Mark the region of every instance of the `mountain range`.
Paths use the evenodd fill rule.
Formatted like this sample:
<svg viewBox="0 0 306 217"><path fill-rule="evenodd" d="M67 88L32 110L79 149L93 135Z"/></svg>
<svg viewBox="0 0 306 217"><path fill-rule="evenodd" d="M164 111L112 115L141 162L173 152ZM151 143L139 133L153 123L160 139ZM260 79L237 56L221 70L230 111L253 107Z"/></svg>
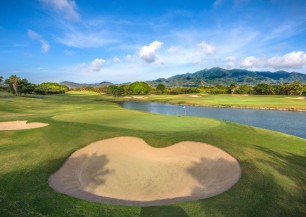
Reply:
<svg viewBox="0 0 306 217"><path fill-rule="evenodd" d="M112 85L112 83L107 81L102 81L104 82L90 84L84 83L78 83L67 81L62 81L64 82L60 82L60 84L68 86L69 88L84 87L96 87L105 86Z"/></svg>
<svg viewBox="0 0 306 217"><path fill-rule="evenodd" d="M255 85L259 83L279 84L284 83L291 83L295 81L306 82L306 74L295 72L278 71L274 72L266 71L250 71L242 69L231 69L229 70L215 67L215 68L201 70L193 73L189 73L177 75L167 78L161 78L151 81L147 81L147 83L153 86L157 86L159 84L163 84L169 87L194 87L199 86L222 85L229 85L235 83L240 85L242 84Z"/></svg>
<svg viewBox="0 0 306 217"><path fill-rule="evenodd" d="M239 85L244 84L251 85L255 85L259 83L279 84L284 83L291 83L295 81L298 81L303 83L306 82L306 74L296 72L278 71L274 72L266 71L251 71L243 69L226 69L215 67L210 69L205 69L192 73L181 74L177 75L167 78L160 78L155 80L149 81L145 81L149 84L153 86L157 86L159 84L163 84L168 87L195 87L200 86L223 85L229 85L235 83ZM91 84L81 83L83 84L67 81L65 81L60 83L69 87L69 88L82 87L88 86L95 87L112 85L112 82L105 81L98 83Z"/></svg>

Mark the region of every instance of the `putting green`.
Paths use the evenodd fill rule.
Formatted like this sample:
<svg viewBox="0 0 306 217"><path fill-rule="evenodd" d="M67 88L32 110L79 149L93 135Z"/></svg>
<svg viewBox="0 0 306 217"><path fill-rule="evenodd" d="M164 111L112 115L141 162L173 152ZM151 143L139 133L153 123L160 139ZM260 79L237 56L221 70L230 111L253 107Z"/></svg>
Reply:
<svg viewBox="0 0 306 217"><path fill-rule="evenodd" d="M207 119L194 117L178 116L175 117L171 116L163 116L155 114L147 113L136 111L128 111L125 109L119 108L116 106L112 106L114 107L108 110L81 111L59 115L54 116L53 119L62 121L84 123L100 125L119 128L131 129L135 130L154 131L187 131L202 130L212 128L221 125L220 121L213 119Z"/></svg>

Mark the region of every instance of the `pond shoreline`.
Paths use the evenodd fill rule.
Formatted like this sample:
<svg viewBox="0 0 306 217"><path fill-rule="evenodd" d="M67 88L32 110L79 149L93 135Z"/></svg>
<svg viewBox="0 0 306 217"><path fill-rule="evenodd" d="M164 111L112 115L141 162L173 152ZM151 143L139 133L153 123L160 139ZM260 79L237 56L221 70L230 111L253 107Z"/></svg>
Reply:
<svg viewBox="0 0 306 217"><path fill-rule="evenodd" d="M156 102L160 103L173 105L188 106L204 107L219 108L226 108L245 109L249 109L268 110L289 111L298 112L306 112L306 107L305 109L295 108L289 108L271 107L265 107L247 106L221 105L209 105L207 104L203 105L195 104L181 103L167 102L156 100L140 100L133 98L130 99L118 100L111 100L111 102L119 103L122 102L130 102L128 101L137 102Z"/></svg>
<svg viewBox="0 0 306 217"><path fill-rule="evenodd" d="M139 110L153 113L169 115L180 116L185 115L211 118L226 121L234 122L255 127L263 128L297 136L305 139L306 137L305 130L306 112L294 112L286 110L256 109L247 108L249 109L228 107L213 107L184 105L180 104L181 105L174 104L157 102L139 101L133 100L135 101L117 101L118 105L126 109Z"/></svg>

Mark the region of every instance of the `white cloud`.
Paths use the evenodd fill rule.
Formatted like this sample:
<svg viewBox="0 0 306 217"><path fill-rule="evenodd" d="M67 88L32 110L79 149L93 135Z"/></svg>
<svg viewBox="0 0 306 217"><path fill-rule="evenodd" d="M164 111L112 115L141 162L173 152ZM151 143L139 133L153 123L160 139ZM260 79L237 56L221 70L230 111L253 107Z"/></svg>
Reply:
<svg viewBox="0 0 306 217"><path fill-rule="evenodd" d="M90 63L90 66L91 70L96 71L100 71L102 67L106 62L104 59L98 59L98 58L94 60Z"/></svg>
<svg viewBox="0 0 306 217"><path fill-rule="evenodd" d="M71 50L66 49L65 48L64 53L70 56L71 56L75 54L75 52Z"/></svg>
<svg viewBox="0 0 306 217"><path fill-rule="evenodd" d="M245 58L240 62L240 66L248 68L259 67L263 65L265 60L257 57L251 56Z"/></svg>
<svg viewBox="0 0 306 217"><path fill-rule="evenodd" d="M50 6L55 10L64 14L65 19L72 20L77 21L75 20L79 20L80 16L77 11L77 6L74 0L41 0L41 2L48 6Z"/></svg>
<svg viewBox="0 0 306 217"><path fill-rule="evenodd" d="M42 51L44 53L48 53L48 51L49 51L51 47L49 43L45 40L44 41L43 37L36 32L30 29L29 29L27 33L29 37L30 38L39 42L40 42Z"/></svg>
<svg viewBox="0 0 306 217"><path fill-rule="evenodd" d="M306 67L306 53L303 51L293 51L282 56L266 57L260 57L250 56L238 59L234 57L230 56L225 58L226 64L227 62L227 67L231 68L238 67L244 68L248 68L250 69L255 68L259 70L278 70L282 69L284 70L301 69Z"/></svg>
<svg viewBox="0 0 306 217"><path fill-rule="evenodd" d="M50 46L48 42L44 40L40 40L42 51L44 53L48 53L48 52L50 48Z"/></svg>
<svg viewBox="0 0 306 217"><path fill-rule="evenodd" d="M110 38L108 33L101 31L103 32L91 32L72 29L70 29L62 36L57 38L57 41L67 46L78 48L86 48L99 47L116 42L116 39L112 38Z"/></svg>
<svg viewBox="0 0 306 217"><path fill-rule="evenodd" d="M267 60L267 66L271 67L275 69L296 69L301 68L306 66L306 56L305 52L301 51L293 51L293 52L286 54L282 56L272 57Z"/></svg>
<svg viewBox="0 0 306 217"><path fill-rule="evenodd" d="M116 57L113 57L112 61L115 63L120 63L120 58Z"/></svg>
<svg viewBox="0 0 306 217"><path fill-rule="evenodd" d="M110 81L114 83L131 82L139 80L152 80L161 77L169 77L175 74L180 74L188 72L188 71L193 72L203 68L200 66L192 66L192 70L188 64L188 66L179 64L174 65L170 64L160 65L162 64L148 64L138 57L140 56L132 55L127 56L132 60L128 61L127 57L121 58L121 63L119 64L114 63L111 59L104 64L102 70L96 72L90 67L91 62L87 62L76 65L67 66L58 69L61 73L57 79L59 81L68 80L72 78L77 82L89 82L89 83L101 81Z"/></svg>
<svg viewBox="0 0 306 217"><path fill-rule="evenodd" d="M125 60L128 62L137 62L138 59L139 61L139 57L136 55L127 54L125 57Z"/></svg>
<svg viewBox="0 0 306 217"><path fill-rule="evenodd" d="M173 46L169 47L166 51L166 52L171 53L177 53L179 51L179 47L175 46Z"/></svg>
<svg viewBox="0 0 306 217"><path fill-rule="evenodd" d="M229 56L225 58L226 63L227 61L226 66L228 68L234 68L236 65L236 57L234 56Z"/></svg>
<svg viewBox="0 0 306 217"><path fill-rule="evenodd" d="M207 43L204 41L201 42L196 45L207 55L211 55L215 53L216 52L216 48L212 45Z"/></svg>
<svg viewBox="0 0 306 217"><path fill-rule="evenodd" d="M156 54L157 51L161 46L162 48L163 42L158 41L154 41L148 45L144 46L140 49L139 54L140 58L142 58L145 62L150 63L157 62L158 58L158 56Z"/></svg>
<svg viewBox="0 0 306 217"><path fill-rule="evenodd" d="M39 34L34 31L30 29L29 29L27 33L28 33L28 35L31 39L38 40L42 38Z"/></svg>

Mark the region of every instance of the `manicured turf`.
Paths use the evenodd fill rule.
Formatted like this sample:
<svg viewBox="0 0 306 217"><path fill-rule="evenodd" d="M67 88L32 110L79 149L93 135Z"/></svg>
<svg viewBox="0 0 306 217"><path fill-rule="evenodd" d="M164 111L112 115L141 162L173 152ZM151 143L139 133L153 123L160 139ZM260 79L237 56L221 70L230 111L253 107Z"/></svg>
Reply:
<svg viewBox="0 0 306 217"><path fill-rule="evenodd" d="M221 94L215 95L201 94L198 95L202 97L191 97L196 94L189 94L185 95L148 95L147 98L139 99L133 98L133 100L145 101L160 102L176 104L196 105L205 106L214 106L237 107L264 108L278 109L299 110L306 110L306 97L304 100L302 96L279 96L273 95L269 96L253 95L239 95ZM115 100L130 100L126 98L121 97L119 98L115 98ZM114 97L105 96L106 99L111 99Z"/></svg>
<svg viewBox="0 0 306 217"><path fill-rule="evenodd" d="M138 111L126 110L113 103L104 101L105 97L100 95L74 92L69 94L56 96L34 97L9 97L5 94L0 94L0 121L25 120L50 123L48 127L19 131L0 131L0 216L143 216L292 216L306 216L306 140L296 137L275 132L212 119L189 117L175 117L151 114ZM240 180L234 187L222 194L208 199L164 206L143 208L97 204L84 201L54 192L48 185L48 177L60 167L68 156L76 150L92 142L107 138L126 135L143 138L147 143L155 147L165 147L184 140L205 142L221 148L238 159L242 168L242 176ZM174 182L180 181L173 177ZM299 105L299 100L293 100ZM200 98L190 98L196 100Z"/></svg>

